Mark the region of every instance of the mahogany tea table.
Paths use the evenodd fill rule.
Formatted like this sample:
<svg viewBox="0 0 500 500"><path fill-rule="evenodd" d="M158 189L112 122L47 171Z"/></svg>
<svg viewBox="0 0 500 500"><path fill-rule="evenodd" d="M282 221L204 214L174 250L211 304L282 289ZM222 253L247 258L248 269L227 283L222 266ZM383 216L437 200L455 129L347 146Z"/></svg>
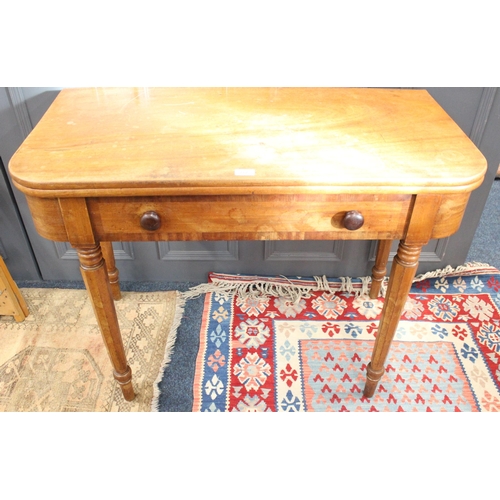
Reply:
<svg viewBox="0 0 500 500"><path fill-rule="evenodd" d="M69 241L78 253L81 270L119 384L127 401L134 398L131 370L127 363L113 299L120 299L119 281L111 246L112 241L204 240L282 240L342 239L379 240L370 297L377 297L385 272L392 239L401 240L391 270L375 346L367 372L364 396L372 396L384 371L384 364L418 265L421 249L430 239L447 237L458 230L471 192L482 183L487 162L471 141L426 91L351 88L75 88L62 90L55 101L12 158L9 167L13 182L26 196L38 233L53 241Z"/></svg>

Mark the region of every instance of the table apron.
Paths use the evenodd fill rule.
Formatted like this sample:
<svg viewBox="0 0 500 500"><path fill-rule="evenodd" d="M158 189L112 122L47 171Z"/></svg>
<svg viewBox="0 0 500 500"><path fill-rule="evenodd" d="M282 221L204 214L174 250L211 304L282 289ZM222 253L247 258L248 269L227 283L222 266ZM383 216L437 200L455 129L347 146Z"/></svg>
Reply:
<svg viewBox="0 0 500 500"><path fill-rule="evenodd" d="M403 239L407 232L409 223L419 219L414 210L417 195L276 195L193 196L95 197L85 199L95 241L155 241L226 240L362 240ZM65 224L58 199L27 197L36 228L42 236L55 241L72 241L79 228ZM432 238L449 236L458 229L469 197L469 192L443 196L434 221ZM347 230L343 223L345 214L350 211L358 211L363 216L364 224L358 230ZM146 212L154 212L159 217L160 227L152 231L141 227L141 219ZM427 195L418 195L420 202Z"/></svg>
<svg viewBox="0 0 500 500"><path fill-rule="evenodd" d="M408 195L388 196L280 196L165 197L149 197L129 199L111 198L94 198L87 201L95 233L99 239L115 241L120 238L135 240L220 240L235 239L248 240L281 239L301 240L308 239L390 239L399 237L403 234L412 197ZM356 230L347 230L343 224L344 217L348 211L356 211L362 214L364 221L362 227ZM148 230L141 227L141 218L148 213L154 213L161 222L158 229Z"/></svg>

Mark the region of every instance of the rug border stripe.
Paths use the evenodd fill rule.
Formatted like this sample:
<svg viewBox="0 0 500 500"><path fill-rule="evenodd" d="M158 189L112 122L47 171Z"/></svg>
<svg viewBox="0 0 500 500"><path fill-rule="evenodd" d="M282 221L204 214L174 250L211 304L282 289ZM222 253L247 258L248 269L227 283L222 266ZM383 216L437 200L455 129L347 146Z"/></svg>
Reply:
<svg viewBox="0 0 500 500"><path fill-rule="evenodd" d="M208 339L208 335L200 335L200 343L195 365L195 377L193 383L193 406L192 411L197 412L201 411L202 401L202 389L200 380L203 380L204 374L204 357L206 350ZM210 319L211 305L211 298L210 294L206 294L204 302L202 321L200 329L200 333L205 332Z"/></svg>

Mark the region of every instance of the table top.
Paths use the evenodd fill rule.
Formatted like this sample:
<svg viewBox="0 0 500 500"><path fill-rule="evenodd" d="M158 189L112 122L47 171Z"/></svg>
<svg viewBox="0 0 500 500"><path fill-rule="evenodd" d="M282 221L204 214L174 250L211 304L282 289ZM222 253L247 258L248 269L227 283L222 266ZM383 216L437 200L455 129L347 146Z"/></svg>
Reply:
<svg viewBox="0 0 500 500"><path fill-rule="evenodd" d="M487 161L466 135L425 90L313 88L71 88L61 91L50 108L10 161L9 168L16 187L28 194L44 197L162 194L342 193L448 193L470 191L482 183Z"/></svg>

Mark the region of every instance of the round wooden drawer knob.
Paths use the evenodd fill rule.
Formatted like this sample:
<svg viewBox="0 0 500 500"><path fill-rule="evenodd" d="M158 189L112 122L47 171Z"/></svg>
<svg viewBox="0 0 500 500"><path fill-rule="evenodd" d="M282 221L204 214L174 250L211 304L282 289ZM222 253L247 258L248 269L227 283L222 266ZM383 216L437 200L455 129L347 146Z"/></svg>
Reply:
<svg viewBox="0 0 500 500"><path fill-rule="evenodd" d="M364 223L364 216L359 212L354 210L346 213L343 219L343 224L345 228L352 231L358 229L362 227Z"/></svg>
<svg viewBox="0 0 500 500"><path fill-rule="evenodd" d="M159 214L154 211L149 211L144 213L141 217L140 222L141 227L146 230L150 231L154 231L160 228L161 224L161 220Z"/></svg>

